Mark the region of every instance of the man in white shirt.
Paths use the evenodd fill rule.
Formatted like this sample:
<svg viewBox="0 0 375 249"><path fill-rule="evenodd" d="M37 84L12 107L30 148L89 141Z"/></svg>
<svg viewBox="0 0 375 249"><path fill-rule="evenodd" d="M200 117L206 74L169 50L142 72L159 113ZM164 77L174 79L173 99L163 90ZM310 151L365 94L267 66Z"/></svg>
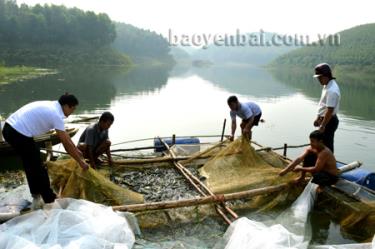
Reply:
<svg viewBox="0 0 375 249"><path fill-rule="evenodd" d="M324 137L323 140L325 145L334 153L334 135L338 127L339 121L337 117L337 114L339 110L340 100L341 96L339 87L335 79L332 75L331 67L326 63L320 63L315 68L315 77L323 87L321 98L319 104L318 112L316 120L314 122L314 127L319 127L319 131L323 133Z"/></svg>
<svg viewBox="0 0 375 249"><path fill-rule="evenodd" d="M73 95L65 94L57 101L39 101L30 103L22 107L10 116L6 121L3 131L3 138L13 147L17 154L21 157L26 175L30 191L35 201L42 197L45 203L49 203L54 202L56 195L51 188L47 170L43 165L40 155L40 149L34 141L33 137L41 135L51 130L55 130L66 150L78 163L85 170L89 167L82 157L82 153L75 147L69 135L65 132L64 119L74 112L79 101Z"/></svg>
<svg viewBox="0 0 375 249"><path fill-rule="evenodd" d="M232 128L230 140L233 142L236 129L237 128L236 117L241 117L242 121L240 126L242 130L242 134L246 137L252 138L252 130L253 126L257 126L261 120L262 112L260 107L256 103L252 102L241 103L236 96L230 96L227 101L230 108L230 115L232 120L232 124L231 128Z"/></svg>

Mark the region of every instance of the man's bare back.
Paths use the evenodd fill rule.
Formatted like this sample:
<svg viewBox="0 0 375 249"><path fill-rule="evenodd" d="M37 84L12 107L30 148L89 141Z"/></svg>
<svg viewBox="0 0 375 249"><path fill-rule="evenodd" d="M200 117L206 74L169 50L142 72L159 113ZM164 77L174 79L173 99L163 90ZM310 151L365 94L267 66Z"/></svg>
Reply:
<svg viewBox="0 0 375 249"><path fill-rule="evenodd" d="M309 153L313 153L317 155L317 160L315 165L316 169L315 173L319 172L324 171L332 175L337 176L339 172L338 171L336 164L336 160L332 152L326 146L323 150L319 151L314 149L310 147L308 150Z"/></svg>

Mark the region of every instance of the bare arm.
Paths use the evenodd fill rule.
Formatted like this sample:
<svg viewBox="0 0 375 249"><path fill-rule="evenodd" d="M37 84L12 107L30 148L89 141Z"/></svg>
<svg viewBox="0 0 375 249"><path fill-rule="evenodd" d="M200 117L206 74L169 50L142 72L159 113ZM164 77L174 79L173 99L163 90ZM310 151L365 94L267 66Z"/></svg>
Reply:
<svg viewBox="0 0 375 249"><path fill-rule="evenodd" d="M253 125L255 117L254 119L254 116L252 116L249 120L244 128L244 131L249 132L251 129Z"/></svg>
<svg viewBox="0 0 375 249"><path fill-rule="evenodd" d="M72 141L69 135L64 131L56 130L57 134L57 135L61 141L65 149L72 157L72 158L76 160L85 171L88 167L87 163L83 160L82 154L76 147Z"/></svg>
<svg viewBox="0 0 375 249"><path fill-rule="evenodd" d="M96 167L95 161L93 153L92 146L88 145L87 146L87 150L88 156L90 163L91 167L95 169Z"/></svg>
<svg viewBox="0 0 375 249"><path fill-rule="evenodd" d="M323 127L325 127L331 119L333 116L334 108L332 107L328 107L326 112L325 113L322 123L320 125Z"/></svg>
<svg viewBox="0 0 375 249"><path fill-rule="evenodd" d="M327 155L325 154L323 154L319 156L314 167L299 167L294 170L297 171L312 173L320 172L324 167L325 163L327 159Z"/></svg>
<svg viewBox="0 0 375 249"><path fill-rule="evenodd" d="M231 140L233 140L236 130L237 126L236 119L234 119L232 120L231 133Z"/></svg>
<svg viewBox="0 0 375 249"><path fill-rule="evenodd" d="M109 165L112 166L113 165L113 161L110 150L110 146L106 152L108 159Z"/></svg>
<svg viewBox="0 0 375 249"><path fill-rule="evenodd" d="M281 176L282 176L286 174L291 171L293 171L296 167L297 166L303 162L305 158L310 152L309 150L306 150L302 155L297 158L292 162L284 169L278 174Z"/></svg>

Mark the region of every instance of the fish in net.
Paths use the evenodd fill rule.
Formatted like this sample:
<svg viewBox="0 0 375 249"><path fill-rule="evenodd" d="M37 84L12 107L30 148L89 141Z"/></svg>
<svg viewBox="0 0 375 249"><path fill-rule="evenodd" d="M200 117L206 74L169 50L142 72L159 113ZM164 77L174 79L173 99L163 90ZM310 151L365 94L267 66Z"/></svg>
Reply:
<svg viewBox="0 0 375 249"><path fill-rule="evenodd" d="M109 205L116 205L133 204L144 203L144 199L143 195L121 187L113 183L102 174L91 168L84 172L74 159L65 159L47 163L48 172L51 178L51 184L55 191L59 193L61 197L68 197L78 199L83 199L98 203Z"/></svg>

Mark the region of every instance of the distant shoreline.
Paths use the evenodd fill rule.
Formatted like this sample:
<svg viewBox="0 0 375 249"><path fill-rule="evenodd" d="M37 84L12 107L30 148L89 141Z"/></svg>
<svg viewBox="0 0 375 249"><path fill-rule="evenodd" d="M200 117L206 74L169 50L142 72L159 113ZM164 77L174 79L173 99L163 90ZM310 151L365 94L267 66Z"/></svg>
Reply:
<svg viewBox="0 0 375 249"><path fill-rule="evenodd" d="M8 84L13 82L27 80L42 77L46 75L49 75L58 73L57 70L49 69L37 68L33 67L19 66L8 67L4 66L0 66L0 85Z"/></svg>

